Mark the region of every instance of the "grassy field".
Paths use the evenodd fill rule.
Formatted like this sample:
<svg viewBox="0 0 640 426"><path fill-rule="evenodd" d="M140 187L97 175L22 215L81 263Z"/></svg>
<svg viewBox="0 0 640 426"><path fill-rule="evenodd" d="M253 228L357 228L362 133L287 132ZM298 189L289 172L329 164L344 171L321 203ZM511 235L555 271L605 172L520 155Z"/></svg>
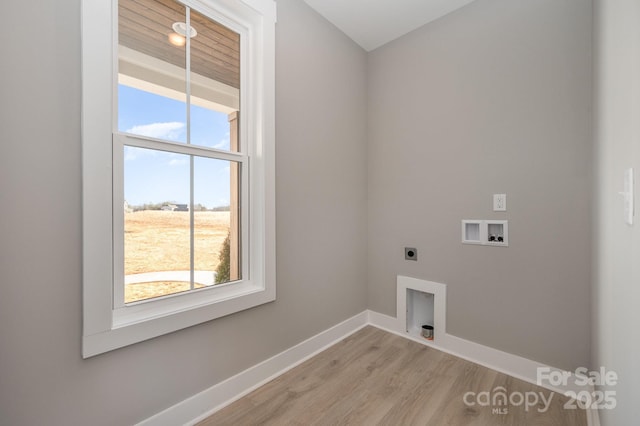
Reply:
<svg viewBox="0 0 640 426"><path fill-rule="evenodd" d="M189 212L151 211L139 211L125 214L125 275L150 272L173 271L188 271L190 267L190 249ZM194 265L196 270L207 271L214 271L218 265L220 249L228 233L230 216L229 212L206 212L194 212ZM190 283L178 282L156 282L152 283L128 284L125 288L125 301L130 302L188 290Z"/></svg>

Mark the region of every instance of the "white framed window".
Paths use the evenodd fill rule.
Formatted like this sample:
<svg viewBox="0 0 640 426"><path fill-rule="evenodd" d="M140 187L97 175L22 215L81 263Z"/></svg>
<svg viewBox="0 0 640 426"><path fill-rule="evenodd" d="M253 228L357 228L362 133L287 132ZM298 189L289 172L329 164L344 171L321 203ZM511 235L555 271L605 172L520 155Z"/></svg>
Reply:
<svg viewBox="0 0 640 426"><path fill-rule="evenodd" d="M82 0L83 285L83 357L89 357L275 300L275 201L274 34L276 14L274 0Z"/></svg>

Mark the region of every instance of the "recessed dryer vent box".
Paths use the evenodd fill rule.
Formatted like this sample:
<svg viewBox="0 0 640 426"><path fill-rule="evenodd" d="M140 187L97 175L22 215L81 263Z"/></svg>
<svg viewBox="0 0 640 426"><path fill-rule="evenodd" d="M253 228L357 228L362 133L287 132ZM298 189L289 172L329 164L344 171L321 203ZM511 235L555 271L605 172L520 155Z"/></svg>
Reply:
<svg viewBox="0 0 640 426"><path fill-rule="evenodd" d="M398 323L410 337L428 345L436 345L442 341L446 334L446 284L432 282L404 276L397 276L397 294L396 298L397 306ZM424 337L421 332L424 325L433 327L433 340Z"/></svg>

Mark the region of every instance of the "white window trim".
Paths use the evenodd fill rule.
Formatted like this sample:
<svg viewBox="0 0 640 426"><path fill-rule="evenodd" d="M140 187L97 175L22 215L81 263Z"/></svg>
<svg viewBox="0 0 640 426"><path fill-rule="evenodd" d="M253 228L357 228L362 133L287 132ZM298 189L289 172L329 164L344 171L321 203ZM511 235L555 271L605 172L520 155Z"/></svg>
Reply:
<svg viewBox="0 0 640 426"><path fill-rule="evenodd" d="M249 277L240 282L133 305L129 311L115 316L113 297L113 208L112 119L115 109L113 82L117 71L113 50L114 30L113 21L115 2L111 0L82 0L82 140L83 188L83 354L85 358L201 323L275 300L275 35L276 5L273 0L180 0L185 4L233 28L243 27L248 43L244 46L242 61L248 65L243 74L241 134L253 139L248 152L251 173L243 173L243 179L249 179Z"/></svg>

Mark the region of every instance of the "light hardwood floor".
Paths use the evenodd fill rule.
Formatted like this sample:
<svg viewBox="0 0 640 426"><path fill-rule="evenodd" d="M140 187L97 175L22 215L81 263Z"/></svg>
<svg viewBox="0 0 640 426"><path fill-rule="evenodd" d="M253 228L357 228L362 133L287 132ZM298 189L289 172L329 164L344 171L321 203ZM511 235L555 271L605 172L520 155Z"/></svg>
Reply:
<svg viewBox="0 0 640 426"><path fill-rule="evenodd" d="M582 410L568 410L563 408L566 398L558 394L384 331L368 326L216 413L199 424L200 426L223 425L426 425L434 426L485 425L543 425L576 426L586 425L586 416ZM504 387L508 396L518 392L533 399L533 391L540 399L540 391L551 403L545 412L543 402L525 409L524 405L517 406L520 397L512 396L513 405L509 405L470 406L465 404L464 397L467 392L489 392L490 397L501 391L497 387ZM507 410L506 414L493 413L494 408ZM468 394L467 401L476 401L474 395Z"/></svg>

